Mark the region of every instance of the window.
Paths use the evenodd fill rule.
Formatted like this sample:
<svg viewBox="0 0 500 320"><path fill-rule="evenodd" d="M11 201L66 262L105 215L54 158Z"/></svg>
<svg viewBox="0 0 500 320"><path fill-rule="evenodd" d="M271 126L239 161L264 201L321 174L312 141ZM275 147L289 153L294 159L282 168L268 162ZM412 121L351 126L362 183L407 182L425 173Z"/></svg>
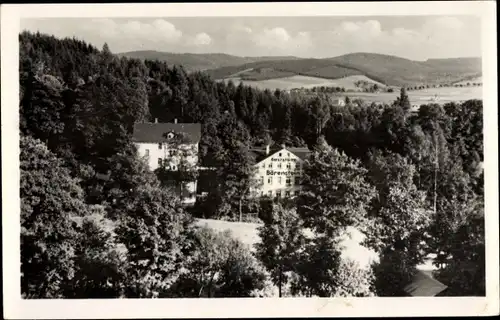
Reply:
<svg viewBox="0 0 500 320"><path fill-rule="evenodd" d="M293 196L294 195L294 191L290 191L290 195Z"/></svg>
<svg viewBox="0 0 500 320"><path fill-rule="evenodd" d="M176 165L171 165L171 169L173 170L176 170Z"/></svg>
<svg viewBox="0 0 500 320"><path fill-rule="evenodd" d="M272 191L270 191L272 190L268 191L268 196L271 197L272 197Z"/></svg>
<svg viewBox="0 0 500 320"><path fill-rule="evenodd" d="M161 167L162 165L162 159L160 158L158 158L158 166Z"/></svg>
<svg viewBox="0 0 500 320"><path fill-rule="evenodd" d="M149 156L149 149L146 149L145 151L145 155L148 156Z"/></svg>
<svg viewBox="0 0 500 320"><path fill-rule="evenodd" d="M279 153L279 157L283 156L282 155L282 153Z"/></svg>
<svg viewBox="0 0 500 320"><path fill-rule="evenodd" d="M171 139L175 136L174 135L171 131L170 133L168 133L167 137L169 138L167 139Z"/></svg>
<svg viewBox="0 0 500 320"><path fill-rule="evenodd" d="M285 194L286 197L290 197L290 191L286 191Z"/></svg>
<svg viewBox="0 0 500 320"><path fill-rule="evenodd" d="M261 176L259 180L259 184L262 185L264 184L264 176Z"/></svg>
<svg viewBox="0 0 500 320"><path fill-rule="evenodd" d="M175 154L174 150L169 150L169 156L171 157L175 155Z"/></svg>
<svg viewBox="0 0 500 320"><path fill-rule="evenodd" d="M272 163L269 163L268 168L272 168Z"/></svg>
<svg viewBox="0 0 500 320"><path fill-rule="evenodd" d="M280 163L278 163L278 168L282 168L282 164Z"/></svg>
<svg viewBox="0 0 500 320"><path fill-rule="evenodd" d="M162 149L162 143L159 143L158 145L158 149Z"/></svg>
<svg viewBox="0 0 500 320"><path fill-rule="evenodd" d="M265 168L265 162L262 166L262 168Z"/></svg>
<svg viewBox="0 0 500 320"><path fill-rule="evenodd" d="M269 177L268 180L268 184L272 184L272 177Z"/></svg>
<svg viewBox="0 0 500 320"><path fill-rule="evenodd" d="M281 184L282 184L282 177L278 177L278 183Z"/></svg>
<svg viewBox="0 0 500 320"><path fill-rule="evenodd" d="M276 196L277 198L281 198L281 191L276 191Z"/></svg>
<svg viewBox="0 0 500 320"><path fill-rule="evenodd" d="M291 178L289 177L287 177L286 180L286 184L287 186L291 186L292 184Z"/></svg>
<svg viewBox="0 0 500 320"><path fill-rule="evenodd" d="M292 168L291 167L290 163L287 163L286 168L288 169Z"/></svg>

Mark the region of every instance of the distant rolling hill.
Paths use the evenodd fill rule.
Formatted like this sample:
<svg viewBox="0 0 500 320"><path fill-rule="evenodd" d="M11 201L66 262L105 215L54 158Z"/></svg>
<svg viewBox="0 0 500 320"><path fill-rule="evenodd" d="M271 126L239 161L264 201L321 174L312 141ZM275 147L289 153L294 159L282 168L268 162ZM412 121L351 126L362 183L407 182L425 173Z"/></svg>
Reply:
<svg viewBox="0 0 500 320"><path fill-rule="evenodd" d="M337 79L346 77L363 75L378 82L392 86L425 85L429 84L452 83L467 79L481 77L481 58L473 58L432 59L425 61L415 61L394 56L369 53L354 53L337 57L324 59L302 59L286 60L282 59L264 60L236 65L230 65L205 71L216 79L237 78L248 81L256 81L290 77L295 75L308 76L329 79Z"/></svg>
<svg viewBox="0 0 500 320"><path fill-rule="evenodd" d="M197 71L205 71L213 78L217 80L228 79L238 79L244 81L261 81L299 76L314 77L325 79L338 79L355 76L365 76L377 82L390 86L404 86L427 85L446 83L456 83L464 80L477 78L481 77L481 58L465 58L431 59L424 61L416 61L389 55L370 53L353 53L331 58L319 59L286 56L242 57L219 53L204 54L182 53L174 53L155 51L133 51L118 54L118 55L133 58L165 61L170 65L182 65L188 72Z"/></svg>
<svg viewBox="0 0 500 320"><path fill-rule="evenodd" d="M119 56L144 60L158 60L167 62L170 65L182 65L186 71L200 71L209 69L213 69L230 66L239 66L248 63L263 61L274 60L278 59L282 61L300 59L292 56L274 57L242 57L219 53L202 54L186 53L173 53L148 50L145 51L135 51L120 53L116 54Z"/></svg>

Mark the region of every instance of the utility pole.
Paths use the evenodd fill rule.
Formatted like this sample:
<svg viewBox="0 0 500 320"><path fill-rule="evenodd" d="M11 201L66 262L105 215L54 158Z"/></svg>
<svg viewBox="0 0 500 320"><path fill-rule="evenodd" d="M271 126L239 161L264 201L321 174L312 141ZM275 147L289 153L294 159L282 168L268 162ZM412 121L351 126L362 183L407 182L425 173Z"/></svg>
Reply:
<svg viewBox="0 0 500 320"><path fill-rule="evenodd" d="M437 210L437 183L438 165L439 165L438 158L438 145L436 136L434 133L435 151L435 159L434 178L434 199L433 204L434 214L436 214Z"/></svg>
<svg viewBox="0 0 500 320"><path fill-rule="evenodd" d="M281 231L282 231L280 227L282 226L282 216L281 207L279 211L278 209L279 215L279 222L278 233L280 234L279 239L280 239L279 244L279 286L278 284L279 290L279 298L283 297L282 296L282 284L283 278L282 280L283 266L282 251L282 247L281 238L282 240Z"/></svg>
<svg viewBox="0 0 500 320"><path fill-rule="evenodd" d="M242 204L244 197L244 196L249 190L251 186L247 186L243 192L240 197L239 204L239 222L242 222Z"/></svg>

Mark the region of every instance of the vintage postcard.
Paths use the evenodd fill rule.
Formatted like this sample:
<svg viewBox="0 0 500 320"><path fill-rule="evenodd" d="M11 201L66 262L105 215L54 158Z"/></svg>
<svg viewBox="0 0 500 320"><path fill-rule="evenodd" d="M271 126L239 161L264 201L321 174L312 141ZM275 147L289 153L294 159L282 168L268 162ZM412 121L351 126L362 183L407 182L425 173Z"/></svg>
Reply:
<svg viewBox="0 0 500 320"><path fill-rule="evenodd" d="M94 318L170 318L493 315L499 313L497 96L496 3L489 1L439 2L219 3L149 4L1 5L2 135L2 176L4 317L9 319Z"/></svg>

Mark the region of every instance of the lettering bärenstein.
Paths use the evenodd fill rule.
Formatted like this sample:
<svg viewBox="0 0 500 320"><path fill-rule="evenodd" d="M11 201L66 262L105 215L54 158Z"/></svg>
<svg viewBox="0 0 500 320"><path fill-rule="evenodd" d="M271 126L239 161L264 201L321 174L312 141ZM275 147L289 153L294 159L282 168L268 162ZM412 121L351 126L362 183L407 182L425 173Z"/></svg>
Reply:
<svg viewBox="0 0 500 320"><path fill-rule="evenodd" d="M297 175L301 173L298 171L279 171L267 170L266 175L270 176L275 175L286 175L284 176L293 175Z"/></svg>

